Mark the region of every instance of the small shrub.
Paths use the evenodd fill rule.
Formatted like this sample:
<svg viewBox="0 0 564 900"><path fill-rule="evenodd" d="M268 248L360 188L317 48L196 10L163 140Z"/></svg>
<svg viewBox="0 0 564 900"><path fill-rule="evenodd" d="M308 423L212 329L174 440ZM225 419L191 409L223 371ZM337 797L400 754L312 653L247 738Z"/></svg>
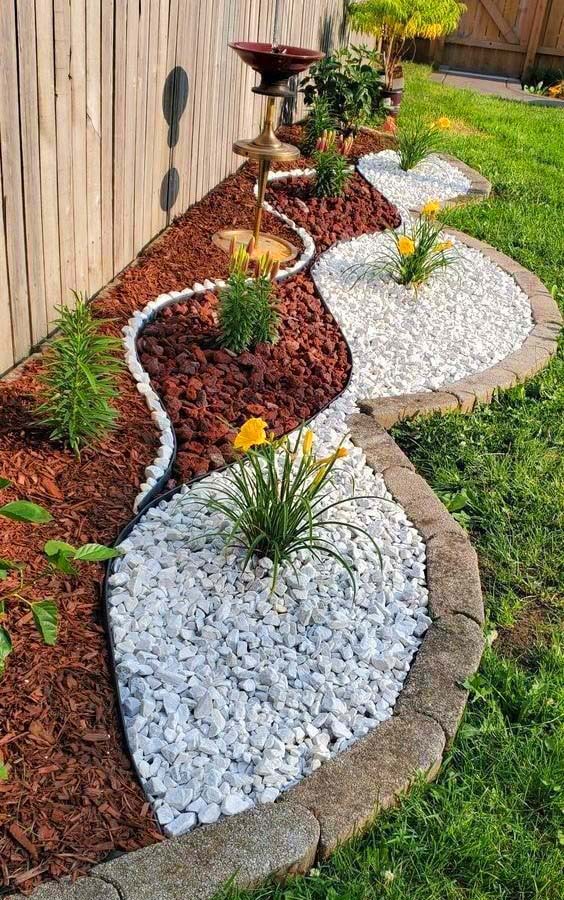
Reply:
<svg viewBox="0 0 564 900"><path fill-rule="evenodd" d="M318 141L316 151L313 158L316 171L314 185L314 192L316 197L338 197L342 195L350 178L350 165L345 154L349 152L352 144L352 137L336 140L335 132L326 132Z"/></svg>
<svg viewBox="0 0 564 900"><path fill-rule="evenodd" d="M556 84L564 79L564 69L559 69L554 67L538 66L533 66L529 68L523 81L523 86L534 86L542 82L547 89Z"/></svg>
<svg viewBox="0 0 564 900"><path fill-rule="evenodd" d="M439 129L449 127L450 121L443 117L435 123L428 123L420 117L412 117L405 122L401 122L398 131L397 143L400 168L405 171L410 170L439 148Z"/></svg>
<svg viewBox="0 0 564 900"><path fill-rule="evenodd" d="M253 265L249 250L241 246L238 250L232 249L230 272L226 287L221 290L219 296L219 320L222 347L238 355L259 343L265 342L274 343L278 337L279 316L275 300L273 281L277 272L277 265L267 253Z"/></svg>
<svg viewBox="0 0 564 900"><path fill-rule="evenodd" d="M441 225L433 221L430 216L420 216L414 224L404 227L402 232L390 231L388 244L379 257L372 262L351 267L350 271L357 281L361 278L372 278L386 274L399 284L412 287L416 290L427 281L434 272L446 268L454 262L456 257L452 249L453 245L451 240L440 240Z"/></svg>
<svg viewBox="0 0 564 900"><path fill-rule="evenodd" d="M5 616L7 604L16 603L27 607L32 613L34 622L45 644L55 645L58 634L59 615L56 603L50 598L39 600L32 599L32 591L38 583L54 574L60 573L68 577L78 574L74 562L96 562L113 558L121 554L120 550L93 543L89 543L76 548L64 541L50 540L45 543L43 550L46 560L46 567L27 582L24 576L25 565L21 562L0 558L0 581L12 581L7 590L0 590L0 623ZM0 506L0 516L13 521L30 523L38 525L50 522L52 517L48 510L34 503L24 500L15 500ZM12 638L4 625L0 624L0 675L3 675L6 660L13 650ZM0 489L8 487L10 483L6 478L0 478Z"/></svg>
<svg viewBox="0 0 564 900"><path fill-rule="evenodd" d="M226 472L227 485L213 488L213 493L197 499L197 503L225 516L229 524L227 529L221 533L228 546L242 546L246 551L243 566L245 570L253 556L270 558L273 563L272 591L275 589L280 566L303 550L310 551L317 560L324 553L336 559L345 569L355 590L354 574L348 561L336 550L332 541L323 536L323 531L336 524L343 524L352 531L366 535L380 557L377 545L369 532L354 523L334 521L333 511L336 507L363 497L353 496L336 501L331 499L329 489L332 483L332 471L339 460L348 454L341 445L329 456L318 458L313 451L314 436L312 431L301 428L293 445L288 437L277 440L267 434L267 423L259 418L251 418L243 425L234 441L234 447L240 454L234 465Z"/></svg>
<svg viewBox="0 0 564 900"><path fill-rule="evenodd" d="M306 105L311 106L317 97L325 98L331 117L341 130L347 134L356 132L362 125L371 120L381 107L382 81L380 53L362 46L355 46L333 52L311 67L308 74L301 83Z"/></svg>
<svg viewBox="0 0 564 900"><path fill-rule="evenodd" d="M82 447L98 442L114 427L117 413L109 401L117 395L116 376L122 365L117 355L121 348L120 339L102 334L101 329L107 320L96 319L84 295L73 291L77 303L73 309L60 307L57 327L61 333L45 354L43 372L41 376L41 402L37 409L37 417L42 424L49 428L51 439L64 441L78 456Z"/></svg>
<svg viewBox="0 0 564 900"><path fill-rule="evenodd" d="M304 136L302 144L302 153L307 156L311 155L315 148L318 140L326 131L334 129L335 124L332 116L330 112L328 102L326 98L321 96L314 96L307 118L304 124Z"/></svg>

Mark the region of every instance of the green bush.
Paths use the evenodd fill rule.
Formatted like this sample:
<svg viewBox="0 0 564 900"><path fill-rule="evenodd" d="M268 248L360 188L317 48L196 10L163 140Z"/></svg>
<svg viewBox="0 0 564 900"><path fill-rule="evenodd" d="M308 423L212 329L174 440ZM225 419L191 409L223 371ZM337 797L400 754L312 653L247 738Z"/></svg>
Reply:
<svg viewBox="0 0 564 900"><path fill-rule="evenodd" d="M325 98L330 116L345 134L356 133L361 125L370 120L381 106L382 78L379 53L364 47L354 47L337 50L312 66L301 84L306 105L311 107L317 97Z"/></svg>
<svg viewBox="0 0 564 900"><path fill-rule="evenodd" d="M254 265L254 270L248 250L241 246L237 251L232 253L229 277L225 287L219 292L219 322L222 347L238 355L259 343L275 343L278 337L279 316L275 298L273 281L277 270L277 265L266 253Z"/></svg>
<svg viewBox="0 0 564 900"><path fill-rule="evenodd" d="M120 339L102 334L102 327L107 321L95 318L85 296L78 292L73 292L76 300L75 308L60 307L57 328L61 332L45 354L40 393L41 402L37 409L37 417L42 424L49 428L51 439L64 441L78 456L83 447L98 442L114 427L117 414L110 402L117 394L116 377L122 365L117 355L121 349Z"/></svg>

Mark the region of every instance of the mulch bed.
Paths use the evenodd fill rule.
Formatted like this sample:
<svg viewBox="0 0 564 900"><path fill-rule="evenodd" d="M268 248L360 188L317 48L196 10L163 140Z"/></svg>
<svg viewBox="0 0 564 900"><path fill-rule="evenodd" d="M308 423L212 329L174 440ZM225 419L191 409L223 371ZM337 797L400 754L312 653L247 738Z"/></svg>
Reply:
<svg viewBox="0 0 564 900"><path fill-rule="evenodd" d="M11 769L8 782L0 782L0 870L5 892L28 891L45 879L67 875L76 877L113 852L126 851L160 840L160 833L136 781L121 738L100 601L101 566L84 566L80 578L42 584L41 596L55 596L61 611L60 639L55 649L41 644L29 616L22 608L11 608L7 620L15 645L0 683L0 752ZM14 381L0 383L0 474L13 480L15 486L2 492L2 500L27 498L50 508L55 522L39 527L0 520L0 555L25 561L30 572L39 570L42 544L52 536L75 543L94 541L111 543L132 514L132 503L158 442L147 408L126 372L120 379L119 428L100 447L85 450L80 458L48 441L46 434L31 424L40 360L32 360ZM110 328L116 334L131 314L161 293L181 289L210 277L226 277L228 258L210 242L218 228L252 224L254 205L251 173L245 168L223 182L176 221L94 303L99 315L115 319ZM346 377L346 352L334 326L321 308L305 275L280 289L282 310L297 319L284 325L284 344L261 349L237 369L255 382L253 389L264 402L265 418L282 429L299 420L336 392ZM249 386L238 383L227 397L213 399L213 422L229 421L227 434L251 409ZM273 358L290 370L279 405L269 398L276 396L266 377ZM236 371L232 361L208 357L209 348L202 349L207 377ZM193 312L181 305L161 318L163 325L175 318L179 326L196 329ZM265 213L263 227L296 243L296 235L276 218ZM213 297L203 302L199 340L213 330ZM363 153L383 146L377 137L362 135ZM305 339L296 338L298 315L306 318ZM209 450L203 455L213 467L222 461ZM168 375L176 383L177 375L197 381L198 372ZM163 384L174 412L174 388ZM181 346L179 333L162 337L166 340ZM181 454L192 454L189 437L182 445ZM223 455L222 438L212 445ZM281 412L290 397L295 408ZM189 473L192 460L180 460ZM304 387L311 369L313 386ZM309 160L297 160L295 167L306 166Z"/></svg>
<svg viewBox="0 0 564 900"><path fill-rule="evenodd" d="M341 198L318 198L314 196L313 179L295 176L283 181L274 181L269 186L266 197L267 201L287 215L291 219L310 233L315 241L317 252L322 252L338 241L345 240L389 227L396 227L401 223L397 209L356 171L350 179Z"/></svg>
<svg viewBox="0 0 564 900"><path fill-rule="evenodd" d="M300 274L277 287L281 318L280 341L275 344L262 344L236 357L218 348L217 295L206 293L201 300L190 300L165 309L154 324L147 327L138 341L141 360L174 423L178 443L177 470L182 482L223 465L232 459L232 441L238 427L249 417L262 416L277 435L287 433L314 414L344 388L349 372L348 351L337 325L318 297L311 276Z"/></svg>

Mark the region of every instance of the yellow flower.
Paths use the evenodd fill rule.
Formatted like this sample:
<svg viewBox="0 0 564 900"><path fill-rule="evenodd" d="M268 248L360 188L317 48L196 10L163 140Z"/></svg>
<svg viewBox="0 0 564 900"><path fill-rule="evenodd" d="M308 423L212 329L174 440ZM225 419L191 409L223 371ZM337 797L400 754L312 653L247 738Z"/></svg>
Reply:
<svg viewBox="0 0 564 900"><path fill-rule="evenodd" d="M409 236L403 235L398 238L397 245L400 254L403 256L408 256L412 255L415 251L415 243Z"/></svg>
<svg viewBox="0 0 564 900"><path fill-rule="evenodd" d="M452 241L448 240L447 241L441 242L436 245L434 249L436 253L447 251L445 250L451 249L453 245Z"/></svg>
<svg viewBox="0 0 564 900"><path fill-rule="evenodd" d="M266 430L267 424L262 418L249 418L243 425L234 440L234 448L244 452L248 451L251 447L261 445L267 442Z"/></svg>
<svg viewBox="0 0 564 900"><path fill-rule="evenodd" d="M440 209L441 207L440 201L436 200L430 200L423 206L421 212L423 216L430 218L434 218Z"/></svg>
<svg viewBox="0 0 564 900"><path fill-rule="evenodd" d="M435 124L439 129L446 130L451 127L451 120L445 116L441 116L436 120Z"/></svg>
<svg viewBox="0 0 564 900"><path fill-rule="evenodd" d="M340 446L334 453L329 456L323 458L317 461L319 466L324 466L338 459L348 456L348 452L346 448Z"/></svg>
<svg viewBox="0 0 564 900"><path fill-rule="evenodd" d="M313 431L308 429L305 433L303 441L303 452L306 456L311 453L313 443L314 435Z"/></svg>

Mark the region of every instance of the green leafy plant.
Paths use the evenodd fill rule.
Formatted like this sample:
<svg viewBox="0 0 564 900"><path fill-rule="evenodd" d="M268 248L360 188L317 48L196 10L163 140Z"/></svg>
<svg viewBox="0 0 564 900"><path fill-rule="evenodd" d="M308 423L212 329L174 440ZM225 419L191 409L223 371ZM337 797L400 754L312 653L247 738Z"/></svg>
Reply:
<svg viewBox="0 0 564 900"><path fill-rule="evenodd" d="M35 575L26 580L24 563L0 558L0 581L11 582L5 590L0 590L0 676L3 672L6 660L13 650L12 640L9 631L1 622L5 617L8 603L18 603L27 607L31 612L37 629L46 645L55 645L58 634L59 617L57 605L52 598L37 600L31 599L30 593L41 581L57 573L73 576L78 573L75 562L97 562L120 556L120 550L95 543L88 543L76 548L68 543L56 540L48 540L43 549L46 560L46 567ZM45 524L51 521L52 517L48 510L39 505L26 500L15 500L0 506L0 516L13 521L31 523L36 525ZM0 489L8 487L11 483L8 479L0 478Z"/></svg>
<svg viewBox="0 0 564 900"><path fill-rule="evenodd" d="M386 245L379 257L370 262L351 267L348 271L353 275L355 282L362 278L374 278L384 274L390 276L396 283L415 288L416 294L419 287L427 281L433 273L451 265L456 259L451 240L440 240L441 225L430 218L422 215L412 224L404 226L402 231L389 230Z"/></svg>
<svg viewBox="0 0 564 900"><path fill-rule="evenodd" d="M301 147L303 153L307 156L311 155L315 148L318 140L322 136L324 132L334 129L335 123L330 111L327 97L316 95L313 98L303 130L303 139Z"/></svg>
<svg viewBox="0 0 564 900"><path fill-rule="evenodd" d="M106 320L95 318L85 296L78 292L74 292L76 303L74 308L59 307L57 325L60 335L54 341L44 357L44 369L41 376L41 402L37 410L38 421L50 429L51 439L64 441L78 456L83 447L98 442L115 426L116 412L109 401L117 395L116 376L122 366L118 357L121 346L120 339L101 333Z"/></svg>
<svg viewBox="0 0 564 900"><path fill-rule="evenodd" d="M291 565L294 555L305 549L317 559L326 554L336 559L345 569L355 590L355 580L351 565L335 548L334 543L322 533L335 525L344 525L352 531L366 536L380 555L377 545L367 530L353 523L337 521L329 516L336 507L366 497L354 496L338 500L331 500L332 473L338 461L348 454L341 445L330 455L320 459L313 453L314 433L302 427L293 443L286 437L276 441L267 435L267 422L258 418L251 418L243 425L234 442L234 448L240 452L239 458L227 473L225 486L214 487L212 492L196 500L199 504L224 515L229 526L220 533L228 546L241 546L246 550L242 569L247 567L253 557L267 557L272 560L272 591L276 586L280 566L288 561Z"/></svg>
<svg viewBox="0 0 564 900"><path fill-rule="evenodd" d="M439 148L440 140L439 127L436 122L430 123L418 116L413 116L405 120L401 120L397 136L397 150L400 168L405 171L411 170L419 163Z"/></svg>
<svg viewBox="0 0 564 900"><path fill-rule="evenodd" d="M435 39L454 31L466 6L458 0L361 0L348 5L348 23L354 30L377 38L380 45L385 76L386 88L391 89L393 85L394 75L404 56L410 43L417 38Z"/></svg>
<svg viewBox="0 0 564 900"><path fill-rule="evenodd" d="M532 94L545 95L548 89L542 80L534 84L527 84L523 85L523 90L528 93Z"/></svg>
<svg viewBox="0 0 564 900"><path fill-rule="evenodd" d="M345 154L350 151L352 137L345 139L340 138L337 142L334 130L324 133L317 143L317 148L313 156L315 168L314 193L316 197L341 197L351 176L350 165Z"/></svg>
<svg viewBox="0 0 564 900"><path fill-rule="evenodd" d="M351 46L334 52L312 66L301 84L306 105L311 107L319 96L326 101L330 116L345 134L356 133L361 126L371 119L381 106L382 79L379 52L360 46Z"/></svg>
<svg viewBox="0 0 564 900"><path fill-rule="evenodd" d="M265 342L274 343L278 337L279 315L275 299L273 282L277 271L277 263L267 254L261 256L257 261L253 261L251 255L253 249L252 245L248 248L241 246L236 250L232 248L229 279L219 295L219 321L221 336L221 346L238 355L259 343Z"/></svg>
<svg viewBox="0 0 564 900"><path fill-rule="evenodd" d="M532 66L527 71L522 81L523 87L527 86L530 87L542 83L547 89L558 83L564 79L564 69L559 69L554 67L538 66Z"/></svg>

